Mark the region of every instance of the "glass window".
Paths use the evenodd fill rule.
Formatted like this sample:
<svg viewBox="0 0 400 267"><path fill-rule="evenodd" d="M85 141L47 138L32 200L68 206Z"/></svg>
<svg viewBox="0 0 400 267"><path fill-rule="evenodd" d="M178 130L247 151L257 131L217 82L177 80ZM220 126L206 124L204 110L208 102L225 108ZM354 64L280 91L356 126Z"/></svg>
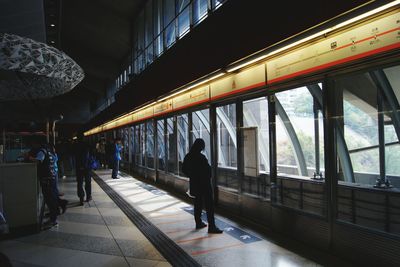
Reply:
<svg viewBox="0 0 400 267"><path fill-rule="evenodd" d="M175 16L175 0L164 0L164 4L163 8L164 14L164 26L166 26L171 22L174 20Z"/></svg>
<svg viewBox="0 0 400 267"><path fill-rule="evenodd" d="M184 115L177 116L177 122L178 142L178 155L179 171L179 175L184 176L184 175L181 170L182 164L185 156L189 151L189 131L188 118L188 114L182 114Z"/></svg>
<svg viewBox="0 0 400 267"><path fill-rule="evenodd" d="M251 100L243 102L243 121L244 127L257 127L258 137L259 163L259 168L260 172L269 172L269 149L268 112L268 102L266 97Z"/></svg>
<svg viewBox="0 0 400 267"><path fill-rule="evenodd" d="M165 170L165 141L164 137L165 137L164 131L165 129L164 124L164 120L161 120L157 121L157 133L158 157L158 169L161 170Z"/></svg>
<svg viewBox="0 0 400 267"><path fill-rule="evenodd" d="M211 158L210 133L210 120L209 109L203 109L205 110L196 111L192 113L192 132L191 130L193 141L197 139L198 138L202 138L205 142L205 149L203 152L206 156L210 164Z"/></svg>
<svg viewBox="0 0 400 267"><path fill-rule="evenodd" d="M139 166L143 165L142 164L141 149L140 141L141 137L140 129L140 125L136 125L138 126L135 126L135 147L135 164Z"/></svg>
<svg viewBox="0 0 400 267"><path fill-rule="evenodd" d="M147 47L153 40L153 12L152 1L147 1L145 8L145 46Z"/></svg>
<svg viewBox="0 0 400 267"><path fill-rule="evenodd" d="M164 0L164 21L165 33L164 31L165 37L165 41L166 47L169 47L175 42L176 38L175 25L174 21L175 17L175 0Z"/></svg>
<svg viewBox="0 0 400 267"><path fill-rule="evenodd" d="M178 0L177 2L177 6L176 8L178 16L178 33L179 37L181 37L189 31L190 27L190 14L189 5L188 5L190 1L188 0Z"/></svg>
<svg viewBox="0 0 400 267"><path fill-rule="evenodd" d="M139 73L143 71L145 67L144 60L144 53L142 52L143 53L139 54L137 61L138 67L138 71Z"/></svg>
<svg viewBox="0 0 400 267"><path fill-rule="evenodd" d="M324 150L323 121L321 105L322 105L322 91L321 86L317 84L311 85L285 91L276 94L276 131L277 153L277 164L278 176L298 176L319 178L324 176Z"/></svg>
<svg viewBox="0 0 400 267"><path fill-rule="evenodd" d="M163 51L163 40L162 31L163 27L162 22L162 0L153 0L154 14L154 21L153 25L154 29L154 35L155 39L154 46L154 52L156 56L159 56Z"/></svg>
<svg viewBox="0 0 400 267"><path fill-rule="evenodd" d="M213 10L214 10L220 7L226 0L211 0L211 5Z"/></svg>
<svg viewBox="0 0 400 267"><path fill-rule="evenodd" d="M174 117L167 119L167 144L166 142L167 147L166 148L168 152L167 157L168 155L168 172L175 173L177 172L176 167L176 160L177 160L176 156L177 144L176 133L174 123Z"/></svg>
<svg viewBox="0 0 400 267"><path fill-rule="evenodd" d="M146 65L148 65L152 63L154 59L154 55L153 44L152 42L146 49Z"/></svg>
<svg viewBox="0 0 400 267"><path fill-rule="evenodd" d="M150 121L146 123L147 128L146 129L146 140L147 146L146 144L147 167L153 169L154 169L154 145L154 137L155 139L154 132L154 128L153 121Z"/></svg>
<svg viewBox="0 0 400 267"><path fill-rule="evenodd" d="M208 10L208 0L194 0L192 6L193 4L193 24L196 24L200 22L206 17Z"/></svg>
<svg viewBox="0 0 400 267"><path fill-rule="evenodd" d="M175 42L176 41L176 37L175 24L174 23L170 23L165 30L164 35L165 33L165 44L167 48L171 47Z"/></svg>
<svg viewBox="0 0 400 267"><path fill-rule="evenodd" d="M216 108L217 114L217 137L218 159L218 166L225 168L237 168L237 149L236 116L236 104L229 104L229 105L218 107Z"/></svg>
<svg viewBox="0 0 400 267"><path fill-rule="evenodd" d="M124 128L123 131L122 140L123 148L122 152L123 158L124 161L129 162L129 128Z"/></svg>
<svg viewBox="0 0 400 267"><path fill-rule="evenodd" d="M336 89L339 93L338 100L341 104L338 109L335 118L338 131L337 141L339 166L339 179L344 182L368 185L384 185L388 182L395 187L400 187L400 168L398 163L400 159L400 153L399 136L400 132L399 101L400 79L398 75L399 65L381 70L377 70L366 73L340 78L335 80Z"/></svg>
<svg viewBox="0 0 400 267"><path fill-rule="evenodd" d="M132 126L130 128L131 133L129 134L131 135L130 144L131 157L133 162L135 161L135 154L136 144L135 140L136 142L135 128L136 127Z"/></svg>
<svg viewBox="0 0 400 267"><path fill-rule="evenodd" d="M145 160L146 152L146 142L145 144L146 136L146 129L145 124L140 124L140 152L141 162L140 160L141 166L145 166L146 162Z"/></svg>
<svg viewBox="0 0 400 267"><path fill-rule="evenodd" d="M145 43L144 40L145 39L144 32L144 11L142 11L139 15L138 19L137 20L137 33L138 45L138 49L137 54L138 56L144 52Z"/></svg>
<svg viewBox="0 0 400 267"><path fill-rule="evenodd" d="M396 130L396 127L400 127L400 125L396 126L393 122L397 119L394 115L392 121L385 126L385 132L384 132L386 148L385 154L386 168L386 172L390 180L392 185L397 188L400 188L400 164L398 164L400 161L400 145L398 141L398 133L400 133L399 129ZM400 102L400 66L393 66L395 67L390 67L383 70L383 75L386 76L388 82L390 86L389 91L393 91L394 97L387 97L391 100L389 105L393 105L395 110ZM399 113L399 109L392 114Z"/></svg>
<svg viewBox="0 0 400 267"><path fill-rule="evenodd" d="M160 56L163 52L163 36L161 33L160 35L156 37L154 45L154 52L156 57Z"/></svg>

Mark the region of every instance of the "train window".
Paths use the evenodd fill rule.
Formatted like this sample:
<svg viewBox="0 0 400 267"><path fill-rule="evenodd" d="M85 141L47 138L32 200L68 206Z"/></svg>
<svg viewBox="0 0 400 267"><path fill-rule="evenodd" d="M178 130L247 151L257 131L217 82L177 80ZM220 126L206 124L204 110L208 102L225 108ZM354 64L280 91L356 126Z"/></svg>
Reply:
<svg viewBox="0 0 400 267"><path fill-rule="evenodd" d="M164 136L165 136L164 132L165 128L164 125L164 120L160 120L158 121L157 122L157 142L158 150L157 148L158 158L158 166L157 166L159 170L165 170L165 141Z"/></svg>
<svg viewBox="0 0 400 267"><path fill-rule="evenodd" d="M276 126L277 164L278 176L287 176L316 178L320 178L324 177L324 144L322 106L322 91L321 84L314 84L282 92L276 94Z"/></svg>
<svg viewBox="0 0 400 267"><path fill-rule="evenodd" d="M154 132L154 128L153 121L151 120L146 123L146 149L147 167L153 169L154 169L154 145L154 137L155 139Z"/></svg>
<svg viewBox="0 0 400 267"><path fill-rule="evenodd" d="M336 108L335 125L337 127L338 167L339 179L344 182L367 185L386 186L390 184L396 187L400 187L400 180L398 179L400 172L399 162L400 158L400 151L398 135L400 134L399 98L400 94L400 80L398 74L400 70L399 65L385 69L380 69L341 78L335 80L335 92L337 92L337 103L341 104Z"/></svg>
<svg viewBox="0 0 400 267"><path fill-rule="evenodd" d="M236 104L231 104L223 106L216 108L217 118L217 137L218 159L218 166L224 168L230 168L237 169L237 149L236 116Z"/></svg>
<svg viewBox="0 0 400 267"><path fill-rule="evenodd" d="M178 155L179 171L179 175L184 176L184 175L181 170L182 164L185 156L189 151L189 129L188 114L182 114L184 115L177 116L177 124L178 144Z"/></svg>
<svg viewBox="0 0 400 267"><path fill-rule="evenodd" d="M206 146L204 152L203 152L206 156L210 164L211 156L210 158L211 153L210 140L210 120L209 109L203 109L205 110L196 111L192 113L192 128L191 132L193 140L193 141L198 138L202 138L205 142Z"/></svg>
<svg viewBox="0 0 400 267"><path fill-rule="evenodd" d="M172 173L176 173L176 157L177 143L175 125L174 121L174 117L172 117L167 119L167 126L166 124L167 130L167 139L166 148L168 159L168 172Z"/></svg>
<svg viewBox="0 0 400 267"><path fill-rule="evenodd" d="M267 173L269 172L269 143L268 120L268 102L266 96L261 98L255 99L243 102L243 121L244 127L257 127L258 131L258 139L259 161L259 168L260 172Z"/></svg>

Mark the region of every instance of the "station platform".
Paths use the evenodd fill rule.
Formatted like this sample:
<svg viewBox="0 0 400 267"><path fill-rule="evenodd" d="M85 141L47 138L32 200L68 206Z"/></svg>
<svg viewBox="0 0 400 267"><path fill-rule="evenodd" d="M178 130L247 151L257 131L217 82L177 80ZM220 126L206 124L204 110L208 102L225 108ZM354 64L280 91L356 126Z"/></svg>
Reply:
<svg viewBox="0 0 400 267"><path fill-rule="evenodd" d="M0 251L8 257L14 266L210 266L309 266L336 265L345 266L349 264L337 260L330 262L328 258L320 261L297 254L262 235L225 217L216 214L216 223L219 228L224 230L224 234L209 234L206 227L196 231L193 216L193 206L177 198L164 191L124 173L121 174L120 179L111 179L111 170L99 170L94 173L92 185L93 200L78 207L75 178L71 177L60 181L60 188L70 202L67 212L59 217L59 226L37 234L0 242ZM205 223L207 217L203 214Z"/></svg>

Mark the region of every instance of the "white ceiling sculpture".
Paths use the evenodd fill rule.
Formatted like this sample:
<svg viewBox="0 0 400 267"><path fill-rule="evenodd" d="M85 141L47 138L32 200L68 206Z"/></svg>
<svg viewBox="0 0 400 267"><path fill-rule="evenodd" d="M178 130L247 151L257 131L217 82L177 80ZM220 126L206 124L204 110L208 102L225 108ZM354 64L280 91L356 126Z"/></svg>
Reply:
<svg viewBox="0 0 400 267"><path fill-rule="evenodd" d="M71 90L84 79L84 73L82 69L77 63L64 53L55 48L28 38L21 37L16 35L4 33L0 33L0 72L3 72L0 76L0 101L35 99L48 98L63 94Z"/></svg>

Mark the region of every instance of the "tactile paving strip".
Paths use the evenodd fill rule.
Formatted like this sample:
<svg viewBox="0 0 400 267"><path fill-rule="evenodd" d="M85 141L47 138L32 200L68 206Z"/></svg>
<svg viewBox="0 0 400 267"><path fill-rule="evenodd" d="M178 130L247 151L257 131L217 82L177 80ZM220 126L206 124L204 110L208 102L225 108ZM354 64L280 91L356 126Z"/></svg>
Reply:
<svg viewBox="0 0 400 267"><path fill-rule="evenodd" d="M137 227L148 239L154 246L164 257L172 266L202 266L198 263L188 254L172 240L161 231L148 220L139 212L135 209L113 189L99 177L93 172L93 178L105 192Z"/></svg>

